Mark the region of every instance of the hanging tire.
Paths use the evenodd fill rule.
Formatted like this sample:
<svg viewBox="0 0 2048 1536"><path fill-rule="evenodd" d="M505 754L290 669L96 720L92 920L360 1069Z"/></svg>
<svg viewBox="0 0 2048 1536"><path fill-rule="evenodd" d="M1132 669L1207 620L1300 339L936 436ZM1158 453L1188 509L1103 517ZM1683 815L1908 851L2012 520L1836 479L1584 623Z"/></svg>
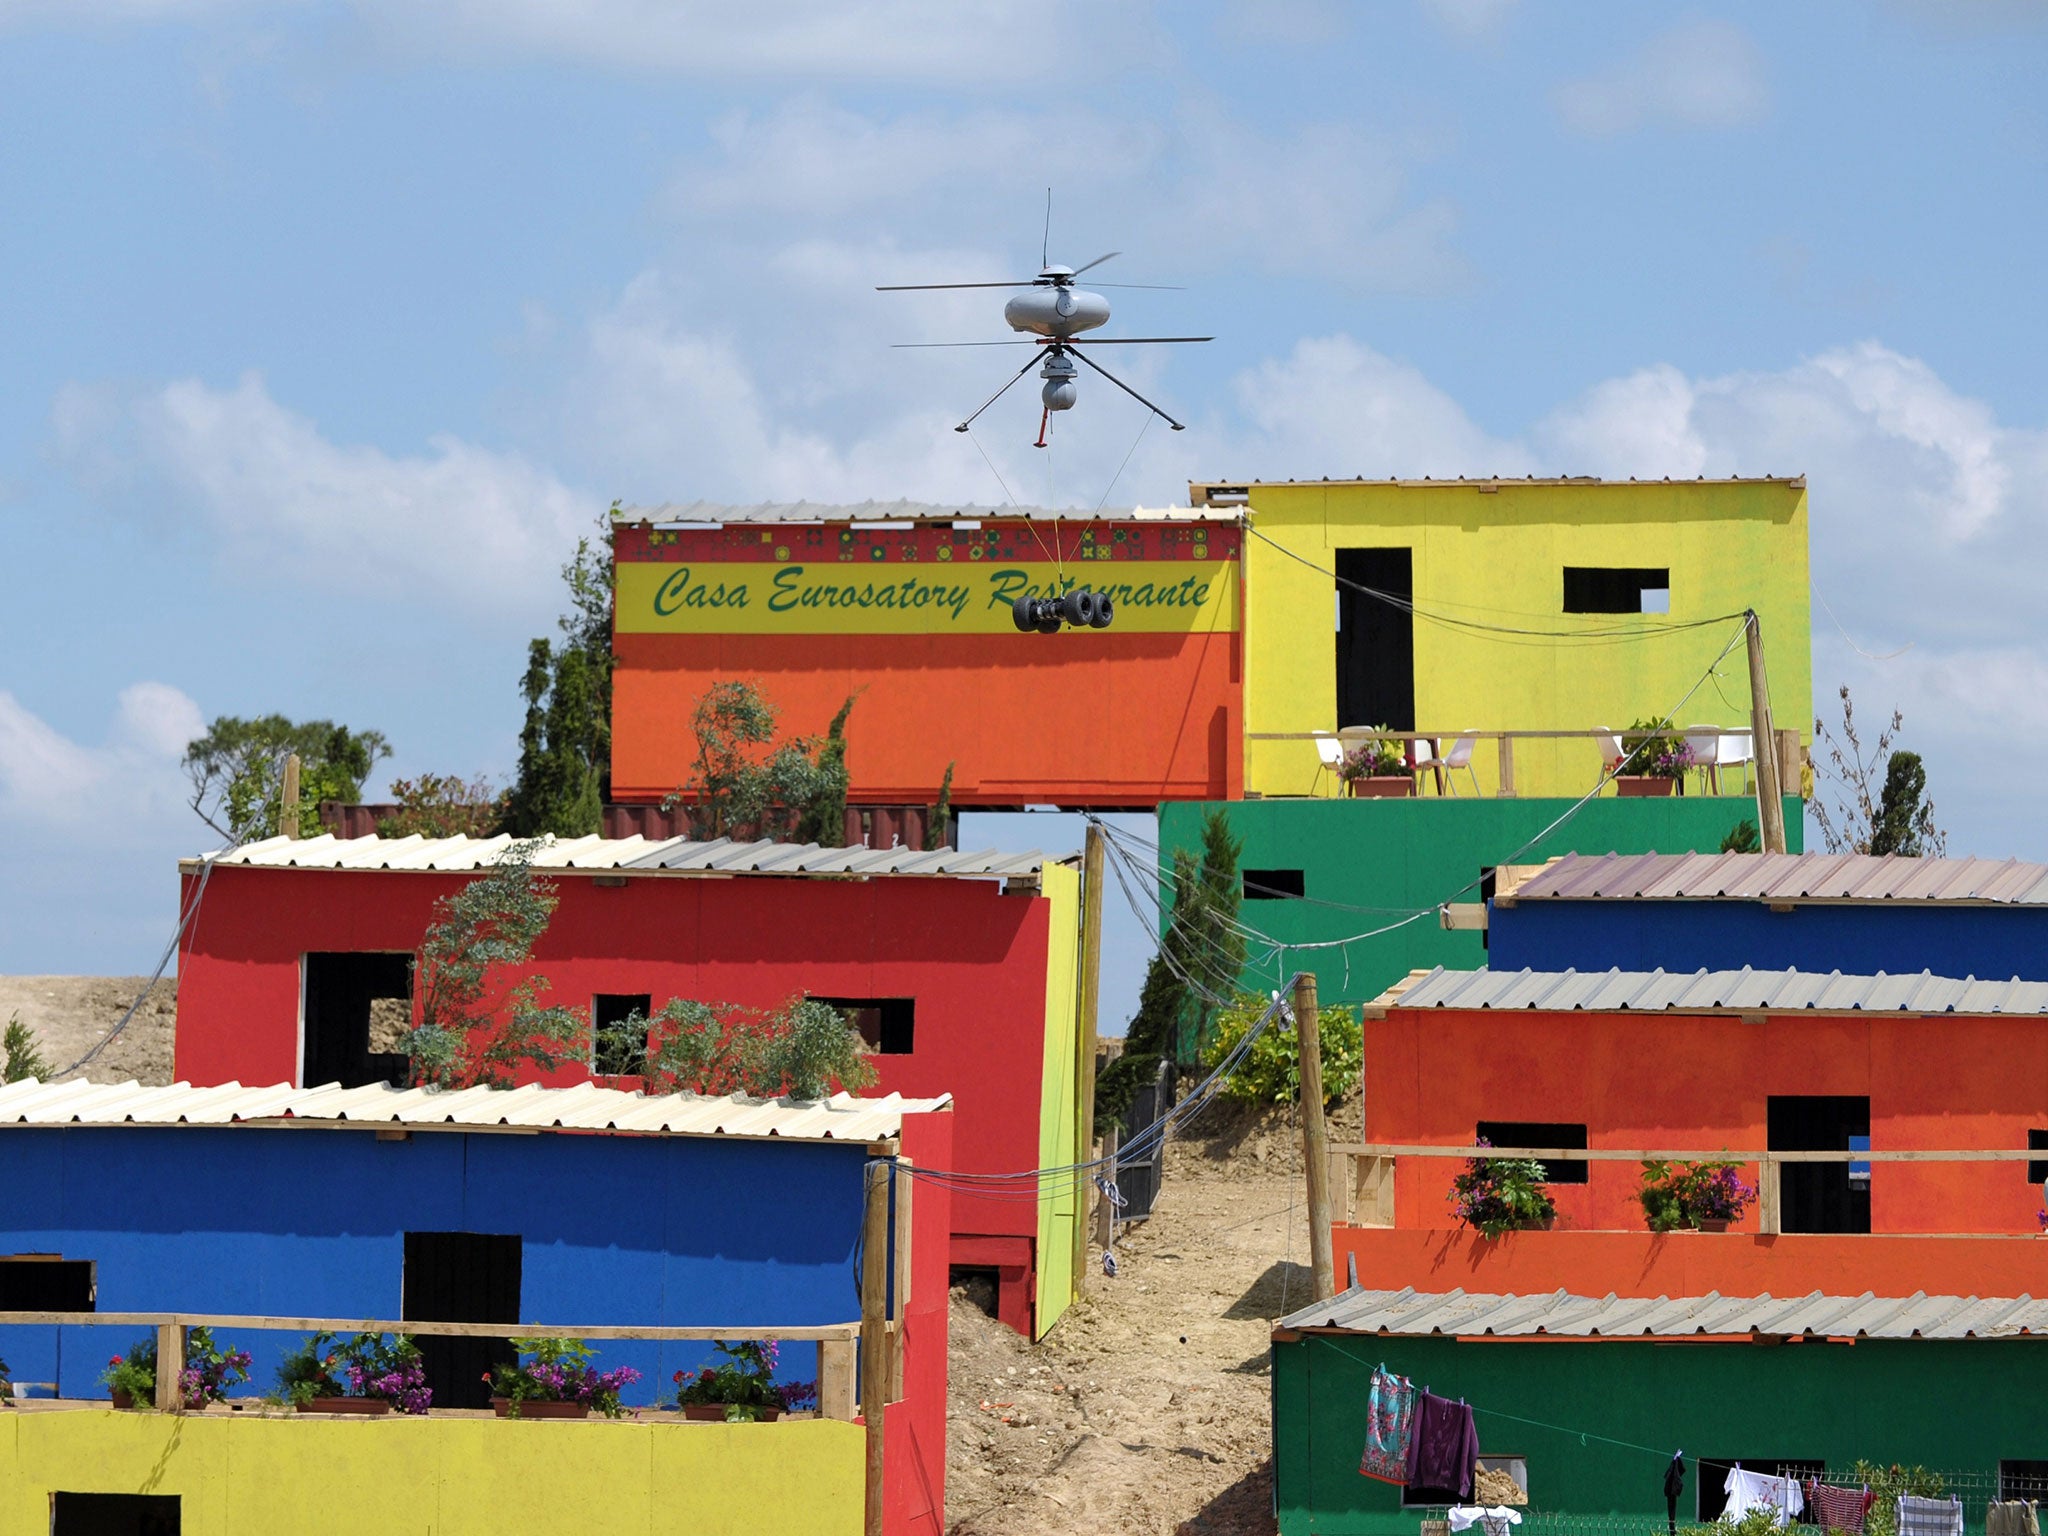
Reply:
<svg viewBox="0 0 2048 1536"><path fill-rule="evenodd" d="M1020 632L1027 633L1033 632L1039 627L1035 611L1035 600L1029 597L1020 597L1013 602L1013 623Z"/></svg>
<svg viewBox="0 0 2048 1536"><path fill-rule="evenodd" d="M1096 593L1094 616L1091 621L1091 626L1098 629L1110 627L1114 614L1114 608L1112 600L1107 593Z"/></svg>
<svg viewBox="0 0 2048 1536"><path fill-rule="evenodd" d="M1076 589L1065 594L1060 605L1061 614L1067 623L1076 627L1087 627L1093 624L1096 600L1095 594L1087 589Z"/></svg>

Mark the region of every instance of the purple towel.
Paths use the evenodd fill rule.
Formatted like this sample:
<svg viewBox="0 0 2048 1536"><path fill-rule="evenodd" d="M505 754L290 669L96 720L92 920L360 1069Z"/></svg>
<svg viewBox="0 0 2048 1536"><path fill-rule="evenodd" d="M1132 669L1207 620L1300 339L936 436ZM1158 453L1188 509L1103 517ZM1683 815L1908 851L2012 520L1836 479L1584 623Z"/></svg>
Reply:
<svg viewBox="0 0 2048 1536"><path fill-rule="evenodd" d="M1417 1396L1407 1479L1408 1487L1448 1493L1456 1503L1470 1503L1475 1493L1475 1471L1479 1448L1472 1408L1462 1402L1453 1402L1424 1391Z"/></svg>

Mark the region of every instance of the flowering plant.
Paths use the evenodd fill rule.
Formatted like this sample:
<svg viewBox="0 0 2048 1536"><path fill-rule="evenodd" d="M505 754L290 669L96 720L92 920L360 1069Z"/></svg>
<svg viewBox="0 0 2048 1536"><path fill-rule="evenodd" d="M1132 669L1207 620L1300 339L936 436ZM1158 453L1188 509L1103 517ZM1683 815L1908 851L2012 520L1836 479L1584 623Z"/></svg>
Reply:
<svg viewBox="0 0 2048 1536"><path fill-rule="evenodd" d="M1336 770L1339 778L1347 782L1362 777L1403 775L1409 770L1403 746L1399 741L1384 737L1385 727L1373 727L1374 736L1346 752Z"/></svg>
<svg viewBox="0 0 2048 1536"><path fill-rule="evenodd" d="M1477 1228L1488 1239L1550 1219L1557 1213L1554 1202L1544 1186L1548 1174L1542 1162L1532 1159L1494 1158L1479 1157L1468 1160L1465 1171L1455 1178L1450 1191L1455 1213L1462 1224ZM1476 1144L1491 1145L1484 1137Z"/></svg>
<svg viewBox="0 0 2048 1536"><path fill-rule="evenodd" d="M519 1357L514 1363L498 1365L482 1378L510 1403L509 1416L517 1416L520 1404L527 1401L580 1402L608 1417L622 1417L625 1411L619 1396L620 1389L640 1379L641 1372L629 1366L601 1373L589 1362L596 1352L582 1341L556 1338L513 1338Z"/></svg>
<svg viewBox="0 0 2048 1536"><path fill-rule="evenodd" d="M363 1333L340 1343L332 1333L318 1333L283 1359L277 1373L282 1394L294 1404L304 1405L323 1397L359 1397L387 1399L400 1413L423 1414L431 1403L431 1389L426 1385L424 1365L418 1347L409 1335L400 1334L388 1345L382 1333Z"/></svg>
<svg viewBox="0 0 2048 1536"><path fill-rule="evenodd" d="M185 1364L179 1378L182 1404L187 1409L198 1409L211 1402L224 1401L228 1388L247 1380L252 1359L247 1351L217 1347L208 1328L192 1327L185 1333ZM131 1346L126 1355L113 1357L99 1378L112 1392L128 1394L136 1405L151 1406L155 1399L158 1358L156 1340L153 1334Z"/></svg>
<svg viewBox="0 0 2048 1536"><path fill-rule="evenodd" d="M1659 1232L1695 1228L1705 1221L1731 1221L1739 1219L1757 1193L1755 1188L1743 1182L1736 1163L1724 1160L1690 1163L1670 1163L1660 1159L1643 1162L1639 1198L1651 1230Z"/></svg>
<svg viewBox="0 0 2048 1536"><path fill-rule="evenodd" d="M777 1383L772 1379L780 1350L776 1339L732 1343L714 1341L722 1362L695 1372L679 1371L674 1374L678 1405L715 1404L725 1406L727 1422L750 1422L759 1418L764 1410L789 1411L816 1404L816 1384L809 1382Z"/></svg>
<svg viewBox="0 0 2048 1536"><path fill-rule="evenodd" d="M1678 779L1696 765L1691 745L1682 737L1662 734L1663 721L1639 720L1624 733L1621 740L1624 756L1613 765L1615 775L1634 775Z"/></svg>

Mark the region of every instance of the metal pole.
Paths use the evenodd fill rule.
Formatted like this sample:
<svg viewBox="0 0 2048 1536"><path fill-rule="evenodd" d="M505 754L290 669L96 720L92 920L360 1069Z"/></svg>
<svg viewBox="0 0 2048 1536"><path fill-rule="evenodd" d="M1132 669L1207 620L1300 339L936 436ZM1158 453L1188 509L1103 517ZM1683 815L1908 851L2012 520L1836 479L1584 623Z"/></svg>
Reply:
<svg viewBox="0 0 2048 1536"><path fill-rule="evenodd" d="M1326 1300L1335 1295L1332 1223L1329 1189L1328 1135L1324 1115L1316 976L1311 972L1301 972L1294 980L1293 998L1300 1073L1300 1101L1315 1300Z"/></svg>
<svg viewBox="0 0 2048 1536"><path fill-rule="evenodd" d="M1753 609L1745 613L1745 633L1752 700L1752 751L1756 765L1756 791L1763 850L1768 853L1787 853L1787 846L1777 737L1773 728L1758 616Z"/></svg>
<svg viewBox="0 0 2048 1536"><path fill-rule="evenodd" d="M864 1536L882 1536L884 1507L884 1425L891 1351L887 1322L887 1297L890 1254L888 1213L891 1170L889 1162L876 1160L866 1166L861 1285L860 1406L865 1428L865 1493Z"/></svg>

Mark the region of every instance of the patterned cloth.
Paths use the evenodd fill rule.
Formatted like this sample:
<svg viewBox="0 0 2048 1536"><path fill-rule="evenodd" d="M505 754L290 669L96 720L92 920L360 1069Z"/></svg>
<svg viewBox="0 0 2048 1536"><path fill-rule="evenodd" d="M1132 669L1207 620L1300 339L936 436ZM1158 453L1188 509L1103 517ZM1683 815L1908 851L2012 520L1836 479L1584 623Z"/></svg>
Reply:
<svg viewBox="0 0 2048 1536"><path fill-rule="evenodd" d="M1360 1474L1394 1484L1407 1484L1417 1391L1409 1380L1376 1367L1371 1379L1368 1404L1368 1432L1359 1467Z"/></svg>
<svg viewBox="0 0 2048 1536"><path fill-rule="evenodd" d="M1901 1494L1897 1499L1896 1522L1896 1536L1964 1536L1963 1507L1957 1498L1940 1499Z"/></svg>
<svg viewBox="0 0 2048 1536"><path fill-rule="evenodd" d="M1867 1512L1877 1497L1866 1489L1853 1489L1833 1486L1810 1480L1805 1487L1806 1497L1818 1524L1826 1531L1843 1532L1858 1536L1864 1531Z"/></svg>

